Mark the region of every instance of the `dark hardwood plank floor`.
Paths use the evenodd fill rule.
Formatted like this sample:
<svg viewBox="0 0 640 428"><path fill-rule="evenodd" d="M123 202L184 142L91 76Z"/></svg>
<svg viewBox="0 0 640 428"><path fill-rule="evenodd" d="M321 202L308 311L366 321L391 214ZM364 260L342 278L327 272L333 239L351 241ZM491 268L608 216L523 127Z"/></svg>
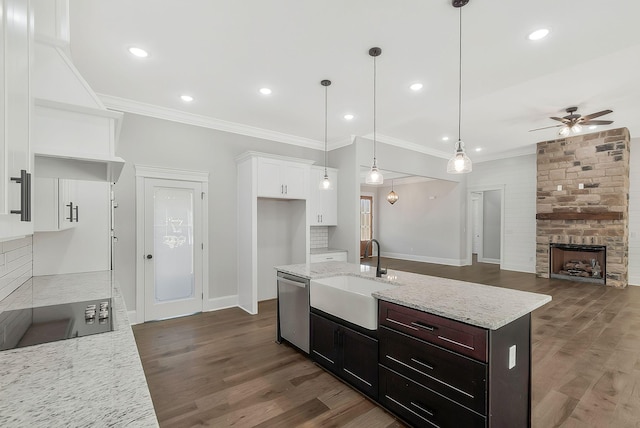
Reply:
<svg viewBox="0 0 640 428"><path fill-rule="evenodd" d="M291 347L275 343L276 301L260 302L258 315L251 316L236 308L134 326L134 332L159 422L162 427L212 426L217 427L292 427L404 427L394 417L315 365ZM553 301L534 312L532 317L533 367L532 427L537 428L560 427L640 427L640 286L621 290L590 284L537 278L532 274L499 270L497 265L477 263L472 266L455 267L383 258L383 267L553 295Z"/></svg>

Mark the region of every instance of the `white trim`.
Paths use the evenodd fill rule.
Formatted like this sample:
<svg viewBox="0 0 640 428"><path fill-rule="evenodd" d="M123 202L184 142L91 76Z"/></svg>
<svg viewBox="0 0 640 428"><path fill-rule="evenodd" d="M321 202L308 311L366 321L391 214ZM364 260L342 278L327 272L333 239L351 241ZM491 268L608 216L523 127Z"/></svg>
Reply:
<svg viewBox="0 0 640 428"><path fill-rule="evenodd" d="M377 133L376 136L376 141L386 144L406 149L444 159L448 159L452 156L453 152L446 152L429 148L419 144L384 135ZM373 134L368 134L361 137L373 141Z"/></svg>
<svg viewBox="0 0 640 428"><path fill-rule="evenodd" d="M208 196L208 182L209 172L173 169L134 164L136 172L136 311L143 323L145 316L144 304L145 306L144 262L145 250L144 246L145 194L145 178L199 182L203 193L201 232L199 236L202 247L202 310L205 311L205 304L209 299L209 255L208 226L209 222L208 213L208 204L206 196Z"/></svg>
<svg viewBox="0 0 640 428"><path fill-rule="evenodd" d="M177 110L104 94L98 94L98 96L109 109L151 117L212 129L268 140L324 151L324 142L307 138L242 124Z"/></svg>
<svg viewBox="0 0 640 428"><path fill-rule="evenodd" d="M501 195L500 206L501 215L500 234L500 261L499 259L500 268L503 269L502 265L504 258L504 235L505 213L505 191L506 185L502 184L497 185L475 186L467 186L467 206L466 233L467 237L466 248L466 258L465 265L472 265L472 253L473 249L472 240L472 203L471 199L473 193L499 190ZM479 261L484 262L488 259L478 260ZM484 239L484 231L483 233L483 241Z"/></svg>
<svg viewBox="0 0 640 428"><path fill-rule="evenodd" d="M100 108L63 102L41 98L33 97L34 106L47 108L56 110L60 110L95 116L109 118L113 119L117 121L121 121L124 115L123 113L105 109L107 108Z"/></svg>
<svg viewBox="0 0 640 428"><path fill-rule="evenodd" d="M137 319L137 311L133 310L135 311L127 311L127 313L129 321L129 325L134 325L139 324L139 323Z"/></svg>
<svg viewBox="0 0 640 428"><path fill-rule="evenodd" d="M501 263L499 259L485 258L481 259L483 260L478 260L478 262L492 264L499 264Z"/></svg>
<svg viewBox="0 0 640 428"><path fill-rule="evenodd" d="M290 162L294 162L299 163L312 165L316 163L316 161L312 160L291 157L274 154L252 151L246 151L240 155L235 158L236 163L241 162L246 159L254 157L267 158L273 159Z"/></svg>
<svg viewBox="0 0 640 428"><path fill-rule="evenodd" d="M204 311L214 311L234 307L238 307L238 295L231 295L227 296L211 298L205 301Z"/></svg>
<svg viewBox="0 0 640 428"><path fill-rule="evenodd" d="M208 182L209 176L209 172L203 171L193 171L160 167L140 165L139 163L134 165L136 177L153 178L175 180L185 181Z"/></svg>
<svg viewBox="0 0 640 428"><path fill-rule="evenodd" d="M445 265L454 266L465 266L465 259L438 258L439 257L422 256L413 254L391 253L385 252L381 252L381 257L405 260L422 262Z"/></svg>

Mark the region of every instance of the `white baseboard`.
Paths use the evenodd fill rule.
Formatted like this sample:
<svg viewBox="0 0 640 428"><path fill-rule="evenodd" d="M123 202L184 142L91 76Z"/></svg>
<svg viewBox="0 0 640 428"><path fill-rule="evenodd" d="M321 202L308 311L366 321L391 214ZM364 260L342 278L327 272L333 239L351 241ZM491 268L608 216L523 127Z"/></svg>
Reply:
<svg viewBox="0 0 640 428"><path fill-rule="evenodd" d="M630 276L629 275L628 284L628 285L639 286L640 286L640 276L634 275Z"/></svg>
<svg viewBox="0 0 640 428"><path fill-rule="evenodd" d="M526 265L508 264L502 264L501 267L502 270L506 270L519 272L528 273L536 273L535 268L535 266Z"/></svg>
<svg viewBox="0 0 640 428"><path fill-rule="evenodd" d="M395 253L381 252L381 257L385 257L389 258L406 260L415 261L438 264L454 266L465 266L465 259L456 259L440 258L408 254Z"/></svg>
<svg viewBox="0 0 640 428"><path fill-rule="evenodd" d="M238 295L230 295L226 296L214 298L210 298L205 304L204 311L212 311L224 309L232 307L238 307Z"/></svg>
<svg viewBox="0 0 640 428"><path fill-rule="evenodd" d="M500 259L484 258L480 259L478 259L478 262L483 263L496 264L500 264Z"/></svg>

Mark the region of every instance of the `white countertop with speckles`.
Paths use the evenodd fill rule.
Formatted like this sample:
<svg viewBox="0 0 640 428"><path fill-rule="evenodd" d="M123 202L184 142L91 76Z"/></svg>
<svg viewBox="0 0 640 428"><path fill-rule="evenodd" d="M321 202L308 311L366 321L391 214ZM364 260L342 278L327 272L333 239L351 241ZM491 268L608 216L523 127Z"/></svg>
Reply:
<svg viewBox="0 0 640 428"><path fill-rule="evenodd" d="M496 330L551 301L551 296L535 293L455 280L400 271L390 270L381 278L375 278L375 267L339 262L318 263L277 266L276 270L311 279L315 279L341 275L359 276L394 285L388 289L371 293L376 298L492 330Z"/></svg>
<svg viewBox="0 0 640 428"><path fill-rule="evenodd" d="M87 426L106 427L159 427L122 296L116 283L111 293L111 271L85 274L58 275L46 277L34 277L1 302L0 311L18 308L33 297L33 303L40 306L71 301L80 301L113 296L112 304L116 311L114 331L0 352L0 427L83 427Z"/></svg>

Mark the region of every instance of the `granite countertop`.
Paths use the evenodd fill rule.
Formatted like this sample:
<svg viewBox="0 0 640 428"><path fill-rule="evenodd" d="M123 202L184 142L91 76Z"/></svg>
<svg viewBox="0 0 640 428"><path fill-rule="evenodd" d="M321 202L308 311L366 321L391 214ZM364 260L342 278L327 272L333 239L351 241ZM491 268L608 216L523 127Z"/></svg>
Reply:
<svg viewBox="0 0 640 428"><path fill-rule="evenodd" d="M551 301L551 296L498 287L400 271L390 270L381 278L375 278L375 267L339 262L318 263L277 266L276 270L303 277L311 280L341 275L359 276L395 285L389 289L371 293L378 299L391 302L487 329L496 330Z"/></svg>
<svg viewBox="0 0 640 428"><path fill-rule="evenodd" d="M311 255L320 254L324 254L340 252L347 252L347 251L343 249L339 249L323 247L324 248L312 248L310 249L310 253Z"/></svg>
<svg viewBox="0 0 640 428"><path fill-rule="evenodd" d="M0 352L0 427L39 426L55 427L106 426L158 427L157 421L124 302L117 283L112 283L112 271L40 277L34 277L1 302L5 310L23 307L33 299L33 304L40 306L59 303L113 297L112 305L116 312L114 331Z"/></svg>

